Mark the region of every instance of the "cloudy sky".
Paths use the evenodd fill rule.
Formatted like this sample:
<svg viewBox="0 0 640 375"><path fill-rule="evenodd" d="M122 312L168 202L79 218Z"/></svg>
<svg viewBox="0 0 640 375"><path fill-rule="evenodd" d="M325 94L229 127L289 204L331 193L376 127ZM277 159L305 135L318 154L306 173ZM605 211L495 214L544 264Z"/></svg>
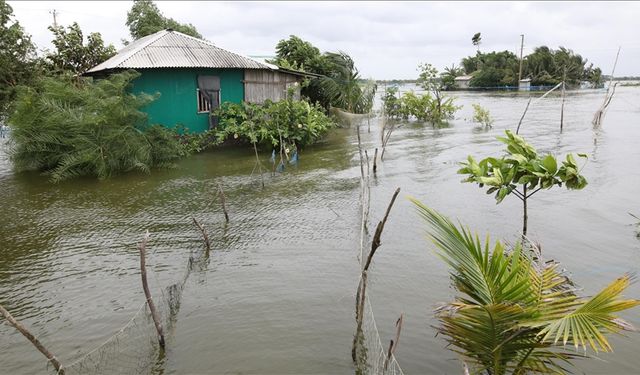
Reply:
<svg viewBox="0 0 640 375"><path fill-rule="evenodd" d="M186 2L158 1L157 5L164 15L196 26L203 36L220 47L249 56L273 56L276 42L293 34L311 42L323 51L344 50L353 57L363 76L381 79L417 77L416 66L421 62L429 62L440 68L459 62L462 57L476 53L470 39L475 32L482 32L481 51L504 50L519 51L521 33L525 35L525 55L540 45L569 47L603 69L606 74L610 73L618 46L623 46L615 75L640 75L640 2L633 2L396 2L248 2ZM51 48L51 33L46 29L53 21L51 10L56 9L58 23L65 25L77 21L85 33L100 32L105 40L121 48L121 39L129 38L125 15L133 3L128 1L106 2L66 2L62 1L36 2L9 1L17 18L40 48Z"/></svg>

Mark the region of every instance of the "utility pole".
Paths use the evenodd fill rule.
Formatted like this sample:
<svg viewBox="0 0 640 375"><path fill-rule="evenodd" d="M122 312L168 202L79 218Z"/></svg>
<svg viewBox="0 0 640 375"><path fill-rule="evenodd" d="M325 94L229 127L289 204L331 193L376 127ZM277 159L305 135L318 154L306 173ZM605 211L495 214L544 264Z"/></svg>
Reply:
<svg viewBox="0 0 640 375"><path fill-rule="evenodd" d="M56 9L54 9L49 12L49 13L53 15L53 24L54 28L56 28L58 27L57 22L57 13Z"/></svg>
<svg viewBox="0 0 640 375"><path fill-rule="evenodd" d="M523 55L523 48L524 38L524 34L521 34L521 43L520 56L519 75L518 83L519 85L521 78L522 80L522 73Z"/></svg>

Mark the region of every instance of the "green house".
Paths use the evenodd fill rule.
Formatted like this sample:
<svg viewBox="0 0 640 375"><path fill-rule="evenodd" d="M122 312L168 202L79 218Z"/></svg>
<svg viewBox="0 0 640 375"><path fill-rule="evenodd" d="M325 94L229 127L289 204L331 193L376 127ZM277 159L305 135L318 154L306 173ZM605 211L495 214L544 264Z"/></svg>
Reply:
<svg viewBox="0 0 640 375"><path fill-rule="evenodd" d="M304 77L302 73L283 69L220 48L207 41L192 37L182 33L167 29L134 41L122 49L113 57L89 70L86 75L98 77L122 70L134 69L141 74L133 83L132 92L139 93L159 94L158 98L143 110L149 115L149 123L162 125L171 128L178 126L184 127L189 132L201 133L217 125L217 119L209 113L225 102L239 103L243 101L261 103L267 100L276 101L284 99L289 88L293 86L297 88Z"/></svg>

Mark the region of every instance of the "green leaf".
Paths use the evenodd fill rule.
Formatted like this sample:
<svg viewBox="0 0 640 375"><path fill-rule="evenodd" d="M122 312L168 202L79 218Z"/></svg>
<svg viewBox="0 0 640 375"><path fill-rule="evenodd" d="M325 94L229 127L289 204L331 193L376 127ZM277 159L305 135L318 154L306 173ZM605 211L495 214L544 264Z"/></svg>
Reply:
<svg viewBox="0 0 640 375"><path fill-rule="evenodd" d="M555 158L551 155L548 155L542 159L542 164L546 171L553 175L557 172L557 163Z"/></svg>

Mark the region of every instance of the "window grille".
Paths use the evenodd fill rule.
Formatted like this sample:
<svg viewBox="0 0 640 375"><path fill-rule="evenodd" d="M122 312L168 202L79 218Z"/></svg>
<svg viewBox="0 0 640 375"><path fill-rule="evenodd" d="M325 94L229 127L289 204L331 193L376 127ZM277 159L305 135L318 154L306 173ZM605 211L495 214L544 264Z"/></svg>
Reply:
<svg viewBox="0 0 640 375"><path fill-rule="evenodd" d="M211 104L210 100L205 97L198 88L197 91L197 112L200 113L207 112L207 113L211 111Z"/></svg>

